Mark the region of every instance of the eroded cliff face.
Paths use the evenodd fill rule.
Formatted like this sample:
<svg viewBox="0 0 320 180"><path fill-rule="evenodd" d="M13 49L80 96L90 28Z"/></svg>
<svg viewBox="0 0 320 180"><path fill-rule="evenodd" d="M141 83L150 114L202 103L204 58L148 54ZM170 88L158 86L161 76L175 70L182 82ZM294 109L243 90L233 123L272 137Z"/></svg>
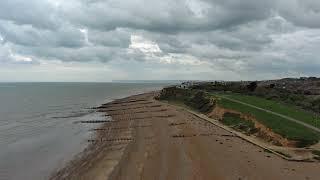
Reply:
<svg viewBox="0 0 320 180"><path fill-rule="evenodd" d="M186 89L182 89L174 87L167 87L169 88L164 88L156 99L161 100L168 100L179 101L192 108L202 113L207 113L212 111L216 105L216 101L209 96L205 92L201 91L195 91Z"/></svg>
<svg viewBox="0 0 320 180"><path fill-rule="evenodd" d="M298 143L297 141L289 140L274 132L272 130L261 123L253 116L248 114L246 114L233 110L223 108L216 105L214 109L209 113L206 113L208 117L220 120L222 120L225 114L228 113L236 114L240 116L240 118L246 121L250 121L253 122L256 129L255 133L251 134L252 135L258 137L264 141L271 143L274 145L280 146L291 147L296 147Z"/></svg>

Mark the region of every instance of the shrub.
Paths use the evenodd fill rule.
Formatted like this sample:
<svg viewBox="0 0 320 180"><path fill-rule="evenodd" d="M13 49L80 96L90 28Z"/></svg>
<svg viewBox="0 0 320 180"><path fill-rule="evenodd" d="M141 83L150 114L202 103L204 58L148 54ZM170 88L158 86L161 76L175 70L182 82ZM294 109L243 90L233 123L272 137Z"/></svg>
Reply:
<svg viewBox="0 0 320 180"><path fill-rule="evenodd" d="M229 113L225 113L221 122L226 125L238 130L244 132L248 134L252 134L257 132L257 129L255 127L253 122L251 121L246 120L241 118L239 114Z"/></svg>
<svg viewBox="0 0 320 180"><path fill-rule="evenodd" d="M194 90L182 89L174 87L167 87L169 88L164 88L157 99L160 100L179 101L192 108L199 111L199 112L206 113L211 111L215 106L216 102L209 96L203 91Z"/></svg>
<svg viewBox="0 0 320 180"><path fill-rule="evenodd" d="M311 152L315 155L320 156L320 151L318 150L314 150Z"/></svg>
<svg viewBox="0 0 320 180"><path fill-rule="evenodd" d="M257 82L251 82L247 87L249 91L253 92L253 90L254 92L257 87Z"/></svg>
<svg viewBox="0 0 320 180"><path fill-rule="evenodd" d="M169 99L184 100L186 98L191 96L192 92L191 90L181 89L174 86L175 87L168 87L163 89L160 93L159 97L156 98L159 100L171 100Z"/></svg>
<svg viewBox="0 0 320 180"><path fill-rule="evenodd" d="M319 141L317 140L310 140L302 139L298 139L297 141L297 145L295 145L299 148L307 147L315 144Z"/></svg>
<svg viewBox="0 0 320 180"><path fill-rule="evenodd" d="M275 84L270 84L269 87L271 89L275 88Z"/></svg>
<svg viewBox="0 0 320 180"><path fill-rule="evenodd" d="M216 103L215 102L213 99L206 95L206 93L202 91L198 91L192 96L191 97L191 98L186 100L185 104L193 108L198 110L203 113L205 113L209 112L214 108Z"/></svg>

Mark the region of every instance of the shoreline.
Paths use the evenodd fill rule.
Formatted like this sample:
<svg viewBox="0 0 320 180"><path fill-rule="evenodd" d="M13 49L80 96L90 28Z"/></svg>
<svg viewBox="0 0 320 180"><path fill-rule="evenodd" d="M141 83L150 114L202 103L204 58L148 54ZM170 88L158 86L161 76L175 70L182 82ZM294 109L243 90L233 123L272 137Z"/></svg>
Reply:
<svg viewBox="0 0 320 180"><path fill-rule="evenodd" d="M319 163L288 162L277 156L264 151L260 148L241 139L233 136L233 134L202 119L184 110L168 104L154 100L155 92L149 92L115 100L99 107L99 111L107 114L112 117L112 121L103 123L99 128L95 129L95 139L90 140L87 148L61 170L53 174L50 179L152 179L156 178L169 179L236 179L242 178L253 179L282 179L286 178L295 179L316 179L320 168ZM270 172L264 170L269 168Z"/></svg>
<svg viewBox="0 0 320 180"><path fill-rule="evenodd" d="M121 137L122 135L121 129L110 134L108 134L108 140L101 140L105 137L105 133L102 133L106 130L105 128L109 125L107 124L113 122L106 119L113 118L107 112L102 110L105 106L117 104L117 102L126 101L126 100L131 101L129 100L135 97L147 94L153 94L157 91L149 91L151 92L139 93L141 94L132 95L121 98L115 99L100 106L93 108L97 110L96 112L104 113L106 118L105 118L107 122L103 121L99 122L91 122L94 123L103 123L99 125L94 129L91 130L94 131L94 139L88 139L87 141L88 143L86 148L81 152L76 155L71 161L67 163L61 168L51 173L49 177L50 180L67 179L78 179L82 176L77 172L83 171L82 166L87 165L91 163L98 163L92 161L97 161L96 157L101 156L101 150L103 149L107 151L117 150L120 152L116 152L121 156L123 154L122 150L126 147L114 148L107 147L113 144L109 143L113 140L116 141L127 141L122 139L116 138L117 137ZM109 172L111 172L117 163L112 161L109 165L110 167L105 169L104 171L109 169ZM130 125L126 123L120 123L125 127L130 127ZM114 146L128 145L124 143L119 143ZM91 179L92 177L91 175L86 178L80 178L83 179ZM84 124L89 123L89 121L85 122L78 122ZM105 153L110 153L108 152L102 152ZM113 156L118 156L116 155L110 155Z"/></svg>

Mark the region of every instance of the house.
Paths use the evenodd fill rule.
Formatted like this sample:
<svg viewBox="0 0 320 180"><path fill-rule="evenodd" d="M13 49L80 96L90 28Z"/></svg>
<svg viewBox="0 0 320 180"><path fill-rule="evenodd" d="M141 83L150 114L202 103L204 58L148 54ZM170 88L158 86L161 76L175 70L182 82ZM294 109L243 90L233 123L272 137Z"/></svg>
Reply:
<svg viewBox="0 0 320 180"><path fill-rule="evenodd" d="M182 84L175 86L178 88L183 89L187 89L191 87L199 84L199 82L195 81L188 81L181 83Z"/></svg>

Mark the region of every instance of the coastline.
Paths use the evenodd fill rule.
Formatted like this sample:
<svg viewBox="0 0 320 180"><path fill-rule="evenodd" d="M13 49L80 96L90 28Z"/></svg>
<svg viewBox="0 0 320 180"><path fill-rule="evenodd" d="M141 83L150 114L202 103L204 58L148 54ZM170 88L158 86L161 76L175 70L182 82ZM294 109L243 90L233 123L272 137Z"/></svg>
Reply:
<svg viewBox="0 0 320 180"><path fill-rule="evenodd" d="M155 92L150 92L119 99L103 105L98 110L112 117L112 121L103 123L100 127L94 130L96 134L95 139L89 140L89 144L85 151L59 171L53 174L50 179L288 179L316 179L320 168L319 163L288 162L277 156L264 151L260 148L241 139L233 134L202 119L180 108L154 100Z"/></svg>
<svg viewBox="0 0 320 180"><path fill-rule="evenodd" d="M104 104L96 108L97 112L104 113L108 122L103 122L94 129L91 130L94 132L94 139L88 139L88 145L82 152L78 154L69 162L63 167L55 171L51 174L49 179L53 180L64 179L80 179L91 179L95 177L94 179L100 179L94 174L97 174L97 171L104 171L102 179L109 176L112 171L119 162L122 155L129 144L128 143L133 136L132 131L133 128L140 128L137 126L132 128L132 122L125 120L115 124L121 125L119 127L115 127L112 133L108 132L107 134L105 133L107 129L111 130L109 126L112 124L111 126L115 126L114 120L110 121L108 120L116 118L108 114L104 109L109 106L113 106L121 102L131 101L131 99L135 99L135 97L143 95L149 95L153 96L157 92L152 91L150 92L133 95L118 99L112 101ZM100 162L104 160L98 159L102 156L107 156L110 158L104 159L108 163L102 163L103 169L95 168ZM128 139L120 138L117 137L128 137ZM89 121L87 122L81 122L84 124L91 122ZM86 173L90 169L91 173ZM85 176L82 172L87 174ZM101 123L99 122L92 122L95 123Z"/></svg>

